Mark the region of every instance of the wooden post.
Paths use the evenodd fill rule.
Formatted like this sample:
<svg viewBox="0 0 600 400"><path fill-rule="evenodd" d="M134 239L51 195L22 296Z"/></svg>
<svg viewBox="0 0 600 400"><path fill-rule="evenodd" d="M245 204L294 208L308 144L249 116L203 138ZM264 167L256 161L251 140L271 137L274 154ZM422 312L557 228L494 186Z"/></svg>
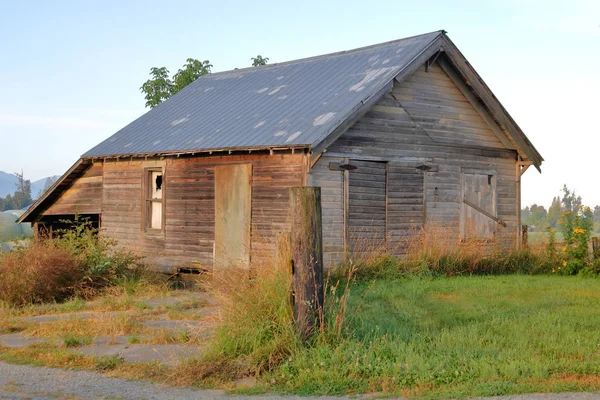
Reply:
<svg viewBox="0 0 600 400"><path fill-rule="evenodd" d="M528 225L522 225L522 233L521 240L522 248L527 248L528 246Z"/></svg>
<svg viewBox="0 0 600 400"><path fill-rule="evenodd" d="M320 325L323 315L323 304L324 300L323 285L322 221L321 210L321 194L320 187L292 187L290 192L291 232L292 276L292 296L296 329L301 339L306 342Z"/></svg>
<svg viewBox="0 0 600 400"><path fill-rule="evenodd" d="M600 257L600 237L593 237L591 238L592 248L592 255L593 259L599 259Z"/></svg>

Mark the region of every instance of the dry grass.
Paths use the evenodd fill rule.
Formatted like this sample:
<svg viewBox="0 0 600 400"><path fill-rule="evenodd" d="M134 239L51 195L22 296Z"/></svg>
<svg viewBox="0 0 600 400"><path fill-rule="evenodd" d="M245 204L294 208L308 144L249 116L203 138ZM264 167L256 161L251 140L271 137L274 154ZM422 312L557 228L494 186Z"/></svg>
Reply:
<svg viewBox="0 0 600 400"><path fill-rule="evenodd" d="M346 262L334 269L334 277L338 278L347 274L350 269L356 269L354 276L358 279L367 279L396 278L408 276L435 275L452 276L486 274L508 274L515 273L530 274L549 273L557 261L546 250L544 246L538 245L523 249L513 249L510 240L506 239L474 240L459 240L454 229L442 225L428 224L426 229L414 229L405 236L391 245L386 245L380 241L363 239L357 243L352 253L348 255ZM404 254L399 258L392 255L397 253Z"/></svg>
<svg viewBox="0 0 600 400"><path fill-rule="evenodd" d="M84 275L83 271L76 257L64 249L56 247L50 242L35 243L30 247L4 254L0 256L0 300L12 305L20 305L64 300L75 293Z"/></svg>
<svg viewBox="0 0 600 400"><path fill-rule="evenodd" d="M22 332L28 336L50 338L62 338L68 335L73 335L79 337L98 337L102 336L113 337L126 335L143 332L145 328L135 317L128 315L106 315L102 316L91 316L88 318L68 318L42 323L36 323Z"/></svg>

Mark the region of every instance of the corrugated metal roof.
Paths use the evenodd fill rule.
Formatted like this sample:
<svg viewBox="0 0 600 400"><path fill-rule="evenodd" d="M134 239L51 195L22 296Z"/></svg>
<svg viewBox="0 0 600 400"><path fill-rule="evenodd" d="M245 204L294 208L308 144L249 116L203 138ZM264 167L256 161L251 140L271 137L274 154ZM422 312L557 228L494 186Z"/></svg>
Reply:
<svg viewBox="0 0 600 400"><path fill-rule="evenodd" d="M284 147L291 146L316 146L349 117L356 105L377 93L443 33L439 31L354 50L283 63L211 74L201 77L169 99L134 121L83 155L89 157L199 151L215 149Z"/></svg>

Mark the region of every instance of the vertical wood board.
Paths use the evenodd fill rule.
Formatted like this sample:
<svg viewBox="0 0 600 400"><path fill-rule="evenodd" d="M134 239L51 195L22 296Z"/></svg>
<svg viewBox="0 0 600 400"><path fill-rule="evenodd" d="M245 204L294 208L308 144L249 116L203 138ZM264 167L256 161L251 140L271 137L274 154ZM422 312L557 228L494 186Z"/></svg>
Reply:
<svg viewBox="0 0 600 400"><path fill-rule="evenodd" d="M251 194L252 164L233 164L229 165L215 165L215 252L214 271L236 268L248 268L250 263Z"/></svg>

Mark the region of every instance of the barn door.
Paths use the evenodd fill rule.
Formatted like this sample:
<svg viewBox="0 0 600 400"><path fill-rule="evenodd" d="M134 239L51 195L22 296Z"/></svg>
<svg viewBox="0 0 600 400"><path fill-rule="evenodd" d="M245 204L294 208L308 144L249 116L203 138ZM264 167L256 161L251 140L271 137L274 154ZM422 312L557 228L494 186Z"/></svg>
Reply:
<svg viewBox="0 0 600 400"><path fill-rule="evenodd" d="M354 254L368 252L385 243L386 227L386 162L381 162L350 160L353 169L349 170L348 197L348 243L349 251Z"/></svg>
<svg viewBox="0 0 600 400"><path fill-rule="evenodd" d="M215 273L234 268L248 268L250 261L250 235L251 213L251 186L252 164L232 164L230 165L220 165L215 167L215 242L214 269Z"/></svg>
<svg viewBox="0 0 600 400"><path fill-rule="evenodd" d="M399 256L406 253L411 240L419 230L423 227L424 219L424 172L412 166L404 166L389 162L388 166L387 179L387 223L386 223L388 243L387 245L389 253Z"/></svg>
<svg viewBox="0 0 600 400"><path fill-rule="evenodd" d="M497 224L496 202L495 189L495 176L486 174L471 174L465 173L463 176L463 194L461 227L461 235L463 239L490 239L494 238Z"/></svg>

